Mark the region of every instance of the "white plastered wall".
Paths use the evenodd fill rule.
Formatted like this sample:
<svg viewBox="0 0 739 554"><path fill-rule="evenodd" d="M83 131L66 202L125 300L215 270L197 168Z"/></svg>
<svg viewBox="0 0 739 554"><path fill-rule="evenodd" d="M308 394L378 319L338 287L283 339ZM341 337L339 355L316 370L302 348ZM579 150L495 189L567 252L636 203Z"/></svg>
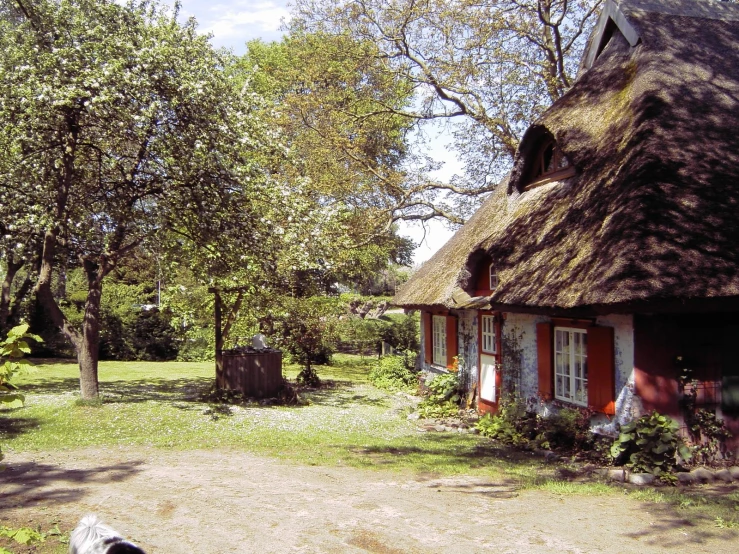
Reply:
<svg viewBox="0 0 739 554"><path fill-rule="evenodd" d="M535 404L538 392L538 375L536 329L536 323L550 321L550 317L533 315L507 313L503 329L504 372L520 373L518 377L519 389L522 398L531 400ZM614 327L615 370L616 414L615 420L621 425L630 419L635 409L634 388L634 345L633 316L629 314L623 315L613 314L596 318L597 325ZM602 419L593 421L603 433L612 433L615 427L611 421ZM549 406L540 406L543 413L549 412Z"/></svg>

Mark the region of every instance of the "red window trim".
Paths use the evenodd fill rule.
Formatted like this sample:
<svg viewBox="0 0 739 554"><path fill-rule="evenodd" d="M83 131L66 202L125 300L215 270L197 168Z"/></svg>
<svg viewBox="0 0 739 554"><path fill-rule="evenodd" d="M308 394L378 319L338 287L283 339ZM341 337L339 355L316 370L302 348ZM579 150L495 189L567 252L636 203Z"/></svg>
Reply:
<svg viewBox="0 0 739 554"><path fill-rule="evenodd" d="M576 327L586 329L588 334L588 408L611 415L615 414L615 352L614 329L611 327L588 325L583 322L579 322ZM539 385L539 395L546 400L552 400L554 396L554 328L561 320L550 321L536 324L538 377ZM575 327L576 322L567 321L568 326ZM572 403L573 407L579 404Z"/></svg>

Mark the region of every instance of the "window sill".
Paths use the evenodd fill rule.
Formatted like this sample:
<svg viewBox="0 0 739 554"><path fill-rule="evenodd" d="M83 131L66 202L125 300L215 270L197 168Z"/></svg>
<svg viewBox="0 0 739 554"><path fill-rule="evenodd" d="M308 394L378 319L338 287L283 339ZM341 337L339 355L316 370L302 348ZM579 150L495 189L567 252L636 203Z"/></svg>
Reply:
<svg viewBox="0 0 739 554"><path fill-rule="evenodd" d="M560 397L555 396L553 399L554 401L559 402L580 408L587 408L588 406L587 402L583 403L578 402L571 399L567 399Z"/></svg>
<svg viewBox="0 0 739 554"><path fill-rule="evenodd" d="M527 191L544 185L571 177L575 175L575 168L571 166L543 176L523 187L523 191Z"/></svg>

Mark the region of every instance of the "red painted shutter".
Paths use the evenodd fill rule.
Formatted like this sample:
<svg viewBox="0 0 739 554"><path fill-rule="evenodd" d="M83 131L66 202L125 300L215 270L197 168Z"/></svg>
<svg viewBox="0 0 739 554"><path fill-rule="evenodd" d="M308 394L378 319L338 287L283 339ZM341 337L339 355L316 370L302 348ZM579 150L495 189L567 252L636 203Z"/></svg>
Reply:
<svg viewBox="0 0 739 554"><path fill-rule="evenodd" d="M453 357L458 355L457 321L456 316L446 316L446 332L447 368L451 368L454 362Z"/></svg>
<svg viewBox="0 0 739 554"><path fill-rule="evenodd" d="M615 415L615 368L614 331L613 327L590 327L587 336L588 346L587 351L588 373L588 403L591 408L607 414Z"/></svg>
<svg viewBox="0 0 739 554"><path fill-rule="evenodd" d="M431 314L427 312L422 312L421 317L424 333L424 359L427 364L431 364L433 359L433 341L432 318Z"/></svg>
<svg viewBox="0 0 739 554"><path fill-rule="evenodd" d="M536 330L537 346L538 381L539 381L538 391L540 396L544 399L553 399L553 325L548 322L537 323Z"/></svg>

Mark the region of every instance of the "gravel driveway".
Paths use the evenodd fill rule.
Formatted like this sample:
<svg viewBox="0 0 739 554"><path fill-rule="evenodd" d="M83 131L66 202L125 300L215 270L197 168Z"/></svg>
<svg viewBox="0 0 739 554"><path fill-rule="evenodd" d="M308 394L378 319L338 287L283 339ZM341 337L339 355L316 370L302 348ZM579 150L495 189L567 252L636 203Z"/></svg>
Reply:
<svg viewBox="0 0 739 554"><path fill-rule="evenodd" d="M682 519L673 509L615 496L561 495L535 490L517 491L508 483L466 477L444 478L350 468L295 465L231 450L181 451L128 447L119 449L86 449L48 453L7 453L7 471L0 473L0 511L3 519L17 523L59 520L62 530L68 531L83 514L92 512L152 553L179 553L218 554L231 552L288 553L477 553L648 553L681 552L718 554L739 552L738 533Z"/></svg>

